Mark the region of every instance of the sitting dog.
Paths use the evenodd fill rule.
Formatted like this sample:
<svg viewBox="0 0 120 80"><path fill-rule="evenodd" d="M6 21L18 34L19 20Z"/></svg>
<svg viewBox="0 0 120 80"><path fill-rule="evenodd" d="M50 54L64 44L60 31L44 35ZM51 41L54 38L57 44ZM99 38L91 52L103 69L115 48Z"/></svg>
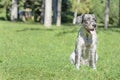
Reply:
<svg viewBox="0 0 120 80"><path fill-rule="evenodd" d="M82 26L78 33L77 39L75 47L75 49L71 55L70 54L70 59L71 63L75 65L78 70L80 66L82 63L82 65L86 65L90 66L94 69L96 69L96 62L98 58L98 56L96 52L97 41L96 28L96 19L94 15L92 14L86 14L82 15Z"/></svg>

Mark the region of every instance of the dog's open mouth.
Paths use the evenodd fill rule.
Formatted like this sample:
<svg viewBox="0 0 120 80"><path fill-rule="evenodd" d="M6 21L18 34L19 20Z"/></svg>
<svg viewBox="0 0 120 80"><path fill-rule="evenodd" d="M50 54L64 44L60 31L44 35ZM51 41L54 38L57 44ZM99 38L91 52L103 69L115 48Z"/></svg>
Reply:
<svg viewBox="0 0 120 80"><path fill-rule="evenodd" d="M86 29L89 33L93 32L95 29L94 28L92 29Z"/></svg>
<svg viewBox="0 0 120 80"><path fill-rule="evenodd" d="M89 29L89 31L94 31L94 29Z"/></svg>

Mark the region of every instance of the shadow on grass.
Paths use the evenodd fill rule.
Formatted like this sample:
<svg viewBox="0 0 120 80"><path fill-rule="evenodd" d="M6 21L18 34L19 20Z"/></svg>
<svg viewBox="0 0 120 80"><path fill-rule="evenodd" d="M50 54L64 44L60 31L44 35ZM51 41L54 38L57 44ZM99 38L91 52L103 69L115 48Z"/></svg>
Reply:
<svg viewBox="0 0 120 80"><path fill-rule="evenodd" d="M60 32L56 34L56 36L60 36L71 33L77 33L79 29L77 28L73 28L71 29L63 30Z"/></svg>
<svg viewBox="0 0 120 80"><path fill-rule="evenodd" d="M44 28L25 28L20 30L16 30L16 32L20 32L31 31L56 31L55 37L56 36L60 36L71 33L77 33L79 29L78 27L71 27L67 28L69 27L65 28L61 27L63 28L52 28L48 29Z"/></svg>
<svg viewBox="0 0 120 80"><path fill-rule="evenodd" d="M115 25L108 26L108 30L110 28L120 28L120 27L119 27ZM104 30L104 25L98 25L98 28L103 28Z"/></svg>
<svg viewBox="0 0 120 80"><path fill-rule="evenodd" d="M20 32L29 31L39 31L37 30L46 31L54 31L56 29L47 29L43 28L45 29L39 28L25 28L21 30L16 30L16 32Z"/></svg>
<svg viewBox="0 0 120 80"><path fill-rule="evenodd" d="M78 32L80 28L78 26L74 26L70 24L66 24L66 25L63 26L65 27L58 27L60 28L55 27L51 28L42 28L44 27L40 28L25 28L20 30L16 30L16 32L20 32L29 31L52 31L50 32L55 31L55 36L62 36L66 34L68 34L72 33L70 34L74 33L78 33ZM103 26L98 26L97 31L97 33L102 32L107 32L108 31L120 33L120 28L116 26L109 26L109 27L106 31Z"/></svg>
<svg viewBox="0 0 120 80"><path fill-rule="evenodd" d="M4 61L0 60L0 64L1 63Z"/></svg>
<svg viewBox="0 0 120 80"><path fill-rule="evenodd" d="M47 29L48 28L25 28L20 30L16 30L16 32L20 32L33 31L40 31L38 32L45 31L49 31L54 33L55 31L55 36L59 36L57 37L62 36L63 36L67 34L78 33L79 28L77 27L70 27L66 26L68 27L55 28L51 28Z"/></svg>
<svg viewBox="0 0 120 80"><path fill-rule="evenodd" d="M112 32L115 32L120 33L120 28L109 28L108 30ZM106 29L106 31L107 31L107 30Z"/></svg>
<svg viewBox="0 0 120 80"><path fill-rule="evenodd" d="M6 20L4 17L0 17L1 22L2 21L6 21Z"/></svg>
<svg viewBox="0 0 120 80"><path fill-rule="evenodd" d="M104 29L104 26L98 26L98 31L97 29L98 33L100 31L106 31L107 32L108 31L120 33L120 27L116 26L109 26L108 29Z"/></svg>

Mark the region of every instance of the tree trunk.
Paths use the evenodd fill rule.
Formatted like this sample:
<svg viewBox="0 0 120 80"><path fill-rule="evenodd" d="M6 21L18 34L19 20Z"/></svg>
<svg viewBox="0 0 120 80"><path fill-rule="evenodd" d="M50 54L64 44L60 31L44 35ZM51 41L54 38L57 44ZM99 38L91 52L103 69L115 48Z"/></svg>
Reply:
<svg viewBox="0 0 120 80"><path fill-rule="evenodd" d="M57 8L58 2L58 0L53 0L53 23L56 23L57 19L57 10L58 6Z"/></svg>
<svg viewBox="0 0 120 80"><path fill-rule="evenodd" d="M17 6L18 0L12 0L12 1L11 14L11 21L16 21L18 18L18 4Z"/></svg>
<svg viewBox="0 0 120 80"><path fill-rule="evenodd" d="M44 26L48 28L51 26L52 22L52 0L45 0L45 15L44 22Z"/></svg>
<svg viewBox="0 0 120 80"><path fill-rule="evenodd" d="M62 0L58 0L58 5L57 14L58 12L57 17L57 21L56 25L59 26L61 25L61 16L62 4Z"/></svg>
<svg viewBox="0 0 120 80"><path fill-rule="evenodd" d="M76 24L77 17L78 9L77 11L78 7L77 6L74 13L73 24ZM77 0L78 5L80 2L80 0Z"/></svg>
<svg viewBox="0 0 120 80"><path fill-rule="evenodd" d="M73 24L76 24L77 16L77 9L75 9L73 21Z"/></svg>
<svg viewBox="0 0 120 80"><path fill-rule="evenodd" d="M45 23L44 22L44 18L45 14L44 16L45 12L45 0L43 0L42 3L42 8L41 6L42 10L40 16L41 16L40 21L41 24Z"/></svg>
<svg viewBox="0 0 120 80"><path fill-rule="evenodd" d="M120 0L119 1L119 16L118 25L120 28Z"/></svg>
<svg viewBox="0 0 120 80"><path fill-rule="evenodd" d="M109 10L110 0L106 0L105 11L105 17L104 24L104 28L107 29L109 24Z"/></svg>

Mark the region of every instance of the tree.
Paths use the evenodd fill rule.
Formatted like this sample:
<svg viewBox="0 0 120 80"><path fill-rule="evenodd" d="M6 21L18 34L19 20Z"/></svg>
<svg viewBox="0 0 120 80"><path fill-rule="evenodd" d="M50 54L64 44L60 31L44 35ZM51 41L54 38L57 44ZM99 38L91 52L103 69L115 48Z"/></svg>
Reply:
<svg viewBox="0 0 120 80"><path fill-rule="evenodd" d="M120 26L120 0L119 1L119 15L118 26Z"/></svg>
<svg viewBox="0 0 120 80"><path fill-rule="evenodd" d="M45 0L42 0L42 4L41 9L42 7L41 11L42 9L40 16L41 16L40 23L44 24L42 23L44 23L44 19L45 9Z"/></svg>
<svg viewBox="0 0 120 80"><path fill-rule="evenodd" d="M53 0L53 4L52 2L53 6L53 23L56 23L57 19L57 11L58 7L57 3L58 5L58 0Z"/></svg>
<svg viewBox="0 0 120 80"><path fill-rule="evenodd" d="M18 18L18 0L12 0L12 1L11 14L11 21L16 21Z"/></svg>
<svg viewBox="0 0 120 80"><path fill-rule="evenodd" d="M56 25L59 26L61 25L61 12L62 6L61 8L62 4L62 0L58 0L58 4L57 15L57 21Z"/></svg>
<svg viewBox="0 0 120 80"><path fill-rule="evenodd" d="M105 9L105 17L104 24L104 28L107 29L108 28L109 20L109 10L110 0L106 0Z"/></svg>
<svg viewBox="0 0 120 80"><path fill-rule="evenodd" d="M48 28L51 26L52 22L52 0L45 0L45 13L44 22L44 26Z"/></svg>
<svg viewBox="0 0 120 80"><path fill-rule="evenodd" d="M76 24L76 19L78 14L79 15L89 13L91 13L91 3L90 5L91 0L71 0L72 5L71 3L72 6L71 10L72 10L73 13L74 11L73 24Z"/></svg>
<svg viewBox="0 0 120 80"><path fill-rule="evenodd" d="M73 24L76 24L76 22L78 11L78 5L80 2L80 0L77 0L77 4L74 12Z"/></svg>

